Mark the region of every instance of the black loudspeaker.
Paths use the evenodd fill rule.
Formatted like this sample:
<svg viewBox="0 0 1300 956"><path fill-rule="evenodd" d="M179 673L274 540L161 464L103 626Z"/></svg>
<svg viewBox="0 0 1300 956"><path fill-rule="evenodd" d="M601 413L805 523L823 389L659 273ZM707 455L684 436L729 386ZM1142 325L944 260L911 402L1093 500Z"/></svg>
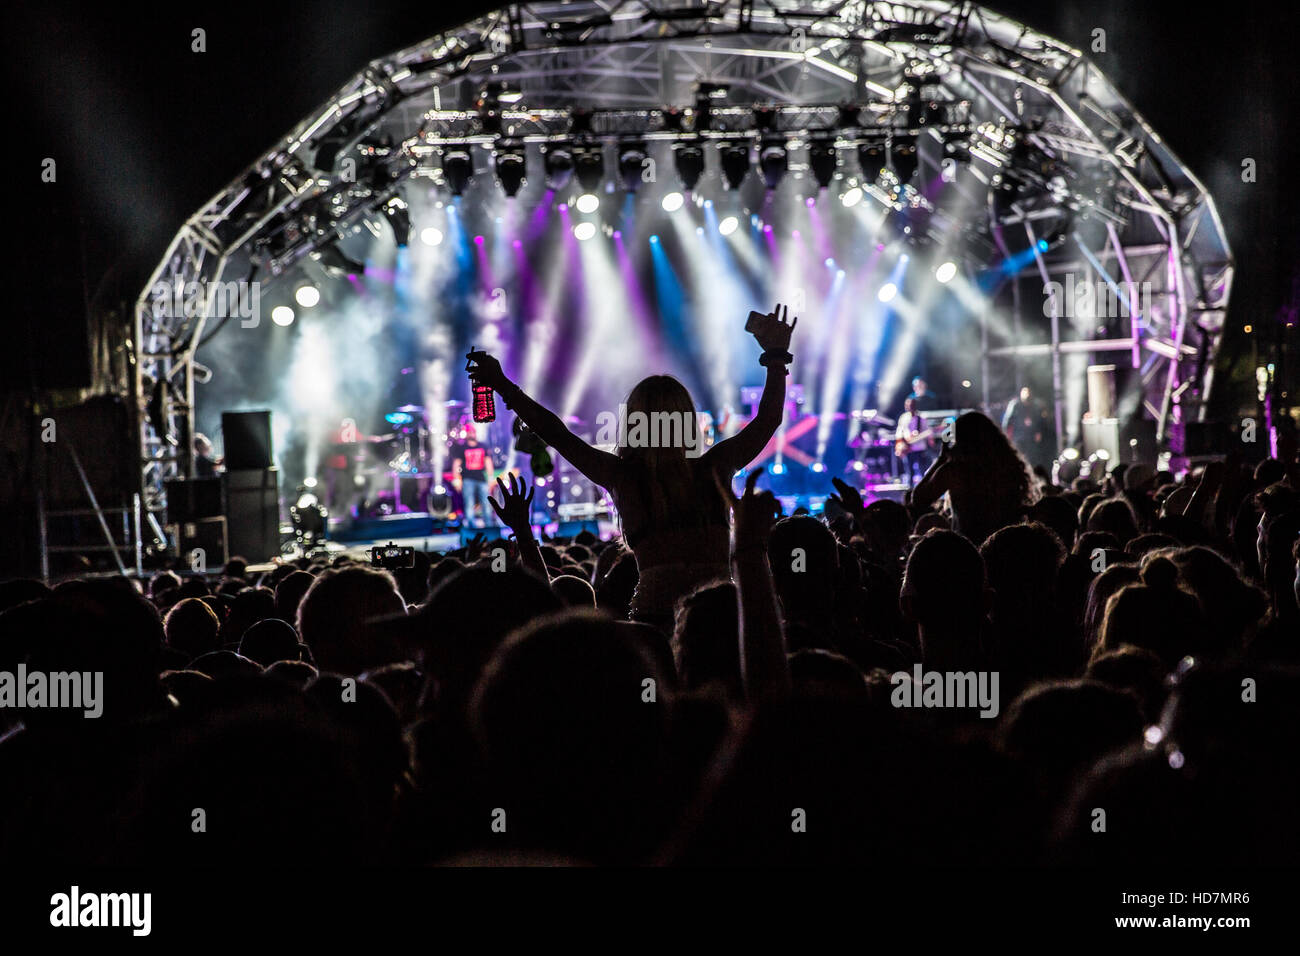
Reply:
<svg viewBox="0 0 1300 956"><path fill-rule="evenodd" d="M228 561L227 521L224 517L217 516L192 520L185 520L168 525L167 531L174 548L173 555L192 571L200 573L219 570Z"/></svg>
<svg viewBox="0 0 1300 956"><path fill-rule="evenodd" d="M7 272L12 275L39 276L49 274L51 263L58 263L58 281L12 283L5 348L0 351L0 393L12 388L77 389L93 386L91 355L92 322L89 315L87 289L87 231L85 221L62 179L23 190L24 196L15 197L19 207L11 209L16 221L39 224L24 233L23 240L7 250Z"/></svg>
<svg viewBox="0 0 1300 956"><path fill-rule="evenodd" d="M229 470L271 469L273 462L270 410L255 411L222 413L222 429L225 467Z"/></svg>
<svg viewBox="0 0 1300 956"><path fill-rule="evenodd" d="M223 514L221 481L219 477L189 479L171 479L164 482L167 501L168 521L174 524L218 517Z"/></svg>
<svg viewBox="0 0 1300 956"><path fill-rule="evenodd" d="M89 508L90 504L71 450L75 449L90 484L101 506L107 508L124 507L140 486L139 450L129 409L121 399L111 396L101 396L75 406L52 409L32 421L34 436L31 447L33 453L43 453L45 505L50 509ZM25 459L29 451L22 449L21 456Z"/></svg>
<svg viewBox="0 0 1300 956"><path fill-rule="evenodd" d="M228 470L223 474L225 507L229 554L242 557L253 563L265 562L280 554L278 479L278 468Z"/></svg>

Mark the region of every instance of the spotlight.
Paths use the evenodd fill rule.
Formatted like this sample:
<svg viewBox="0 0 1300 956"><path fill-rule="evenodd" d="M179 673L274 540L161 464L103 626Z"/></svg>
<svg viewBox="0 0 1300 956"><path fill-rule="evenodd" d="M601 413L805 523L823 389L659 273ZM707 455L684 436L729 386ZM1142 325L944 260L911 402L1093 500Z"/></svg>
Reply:
<svg viewBox="0 0 1300 956"><path fill-rule="evenodd" d="M957 267L952 261L945 261L936 270L935 276L938 282L942 284L946 284L952 280L956 275Z"/></svg>
<svg viewBox="0 0 1300 956"><path fill-rule="evenodd" d="M438 229L434 227L427 227L421 231L421 239L424 244L431 246L438 246L443 240L443 233Z"/></svg>
<svg viewBox="0 0 1300 956"><path fill-rule="evenodd" d="M837 153L833 140L827 139L819 139L811 142L809 146L809 165L818 184L821 189L828 188L835 175L837 164Z"/></svg>
<svg viewBox="0 0 1300 956"><path fill-rule="evenodd" d="M396 244L400 247L408 246L411 226L408 206L400 196L393 196L385 202L381 208L382 213L389 223L393 231Z"/></svg>
<svg viewBox="0 0 1300 956"><path fill-rule="evenodd" d="M621 146L619 157L619 172L625 188L628 192L635 192L642 181L642 177L647 157L646 146L644 142L630 142Z"/></svg>
<svg viewBox="0 0 1300 956"><path fill-rule="evenodd" d="M764 181L768 190L775 190L788 169L788 153L786 145L781 140L769 140L761 146L759 163Z"/></svg>
<svg viewBox="0 0 1300 956"><path fill-rule="evenodd" d="M891 152L891 166L900 186L906 185L917 172L917 147L916 138L911 136L895 137Z"/></svg>
<svg viewBox="0 0 1300 956"><path fill-rule="evenodd" d="M583 222L574 226L573 233L576 238L581 241L585 241L592 238L596 233L596 225L590 222Z"/></svg>
<svg viewBox="0 0 1300 956"><path fill-rule="evenodd" d="M313 285L303 285L298 288L295 293L295 299L299 305L305 308L311 308L318 304L320 297L319 291Z"/></svg>
<svg viewBox="0 0 1300 956"><path fill-rule="evenodd" d="M888 282L878 291L878 300L882 303L887 303L891 301L896 297L898 290L896 285L892 282Z"/></svg>
<svg viewBox="0 0 1300 956"><path fill-rule="evenodd" d="M719 225L719 231L721 235L728 236L735 232L739 225L737 217L729 216L723 219Z"/></svg>
<svg viewBox="0 0 1300 956"><path fill-rule="evenodd" d="M1076 448L1071 447L1064 450L1061 457L1066 460L1077 460L1080 456L1080 451Z"/></svg>
<svg viewBox="0 0 1300 956"><path fill-rule="evenodd" d="M847 208L851 208L859 204L864 196L863 191L860 187L854 186L847 190L841 197L842 205Z"/></svg>
<svg viewBox="0 0 1300 956"><path fill-rule="evenodd" d="M336 245L331 244L322 247L312 253L312 257L321 264L328 274L336 278L352 277L364 273L365 267L363 263L350 259L339 250Z"/></svg>
<svg viewBox="0 0 1300 956"><path fill-rule="evenodd" d="M813 472L820 473L825 471L825 467L824 463L820 461L816 461L811 465L811 469Z"/></svg>
<svg viewBox="0 0 1300 956"><path fill-rule="evenodd" d="M591 213L595 211L599 208L599 198L593 193L588 192L578 197L575 205L579 212L584 213Z"/></svg>
<svg viewBox="0 0 1300 956"><path fill-rule="evenodd" d="M664 211L669 212L674 212L681 208L684 202L684 198L682 193L673 191L664 196L661 204Z"/></svg>
<svg viewBox="0 0 1300 956"><path fill-rule="evenodd" d="M473 165L469 151L465 148L454 148L444 154L443 163L443 176L453 196L461 196L473 177Z"/></svg>
<svg viewBox="0 0 1300 956"><path fill-rule="evenodd" d="M575 175L584 192L593 193L597 191L603 183L604 175L604 160L602 148L598 145L579 148L574 155L575 168Z"/></svg>
<svg viewBox="0 0 1300 956"><path fill-rule="evenodd" d="M770 468L771 474L778 475L785 473L785 466L781 463L774 463Z"/></svg>
<svg viewBox="0 0 1300 956"><path fill-rule="evenodd" d="M674 148L674 163L678 177L684 189L688 191L694 190L705 169L705 158L703 149L698 144L685 144Z"/></svg>
<svg viewBox="0 0 1300 956"><path fill-rule="evenodd" d="M573 154L570 148L566 145L561 144L545 151L543 157L547 188L559 192L567 187L573 176L574 166Z"/></svg>
<svg viewBox="0 0 1300 956"><path fill-rule="evenodd" d="M749 142L725 145L721 147L721 164L725 180L729 189L735 190L739 189L750 167Z"/></svg>
<svg viewBox="0 0 1300 956"><path fill-rule="evenodd" d="M284 305L280 305L273 309L271 315L272 321L279 326L286 327L292 324L295 318L295 313L291 307Z"/></svg>
<svg viewBox="0 0 1300 956"><path fill-rule="evenodd" d="M873 182L877 179L886 166L886 148L883 141L868 141L859 145L858 150L859 162L863 177L867 180Z"/></svg>
<svg viewBox="0 0 1300 956"><path fill-rule="evenodd" d="M495 164L497 178L506 197L514 198L525 181L526 175L526 165L524 147L516 142L510 143L498 142L495 154Z"/></svg>

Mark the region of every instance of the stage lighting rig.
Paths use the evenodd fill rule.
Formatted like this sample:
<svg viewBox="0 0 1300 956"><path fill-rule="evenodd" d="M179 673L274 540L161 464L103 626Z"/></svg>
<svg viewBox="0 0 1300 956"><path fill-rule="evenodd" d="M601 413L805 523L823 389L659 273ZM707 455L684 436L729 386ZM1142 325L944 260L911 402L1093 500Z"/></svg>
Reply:
<svg viewBox="0 0 1300 956"><path fill-rule="evenodd" d="M444 153L442 171L444 179L453 196L461 196L473 177L473 163L468 147L452 147Z"/></svg>
<svg viewBox="0 0 1300 956"><path fill-rule="evenodd" d="M526 165L524 145L517 141L507 141L503 140L498 142L495 152L495 164L497 178L505 195L509 198L514 198L526 179Z"/></svg>
<svg viewBox="0 0 1300 956"><path fill-rule="evenodd" d="M408 246L411 230L411 224L408 205L400 196L394 195L381 205L380 210L392 229L397 246L404 247Z"/></svg>
<svg viewBox="0 0 1300 956"><path fill-rule="evenodd" d="M694 190L705 170L705 156L702 146L697 142L689 142L680 144L674 148L674 162L677 174L684 188L687 192Z"/></svg>
<svg viewBox="0 0 1300 956"><path fill-rule="evenodd" d="M729 189L738 190L743 182L750 168L750 144L748 140L723 144L720 148L721 154L721 165L726 183Z"/></svg>
<svg viewBox="0 0 1300 956"><path fill-rule="evenodd" d="M364 274L365 268L364 263L358 262L349 258L333 243L329 243L318 248L312 256L325 270L331 277L342 278Z"/></svg>
<svg viewBox="0 0 1300 956"><path fill-rule="evenodd" d="M643 141L631 141L620 145L618 162L620 175L626 191L635 193L640 184L648 155L646 145Z"/></svg>
<svg viewBox="0 0 1300 956"><path fill-rule="evenodd" d="M918 164L917 142L915 136L896 136L893 140L890 151L890 166L897 180L900 190L911 181L917 172Z"/></svg>
<svg viewBox="0 0 1300 956"><path fill-rule="evenodd" d="M719 83L707 82L702 82L697 85L695 100L695 112L693 128L697 132L712 130L713 118L712 110L714 103L725 99L729 91L728 85Z"/></svg>
<svg viewBox="0 0 1300 956"><path fill-rule="evenodd" d="M501 107L504 95L509 95L509 91L505 83L501 81L494 81L487 84L477 99L475 105L479 117L481 132L492 135L500 135L503 125ZM519 98L515 95L514 100Z"/></svg>
<svg viewBox="0 0 1300 956"><path fill-rule="evenodd" d="M599 143L577 147L574 152L575 175L580 186L584 192L593 194L599 190L603 183L604 177L604 162L603 149Z"/></svg>
<svg viewBox="0 0 1300 956"><path fill-rule="evenodd" d="M837 152L833 138L826 137L812 140L809 144L809 165L820 189L827 189L834 178L837 166Z"/></svg>
<svg viewBox="0 0 1300 956"><path fill-rule="evenodd" d="M543 159L547 188L558 192L566 188L573 178L574 164L572 148L567 144L560 143L549 147L544 147Z"/></svg>
<svg viewBox="0 0 1300 956"><path fill-rule="evenodd" d="M862 176L867 183L874 183L880 176L887 166L887 146L885 142L879 139L866 141L858 145L858 155Z"/></svg>
<svg viewBox="0 0 1300 956"><path fill-rule="evenodd" d="M767 190L775 190L788 169L788 150L785 141L777 137L769 137L764 139L760 147L759 165Z"/></svg>

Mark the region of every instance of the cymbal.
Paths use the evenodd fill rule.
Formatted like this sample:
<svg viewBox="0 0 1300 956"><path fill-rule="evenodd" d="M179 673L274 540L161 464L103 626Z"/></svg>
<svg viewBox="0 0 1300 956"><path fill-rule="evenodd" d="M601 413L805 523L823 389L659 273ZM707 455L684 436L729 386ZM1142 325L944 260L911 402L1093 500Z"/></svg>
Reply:
<svg viewBox="0 0 1300 956"><path fill-rule="evenodd" d="M424 413L426 410L424 406L418 405L405 405L400 407L395 411L405 413Z"/></svg>

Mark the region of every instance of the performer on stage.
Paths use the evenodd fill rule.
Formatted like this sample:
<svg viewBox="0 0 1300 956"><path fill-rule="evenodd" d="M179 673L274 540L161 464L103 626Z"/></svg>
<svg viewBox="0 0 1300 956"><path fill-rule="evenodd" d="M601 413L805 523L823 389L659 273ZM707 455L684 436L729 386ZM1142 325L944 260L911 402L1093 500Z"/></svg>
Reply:
<svg viewBox="0 0 1300 956"><path fill-rule="evenodd" d="M936 399L933 393L929 391L927 381L918 375L912 379L912 391L907 398L915 403L915 412L924 412L933 410L937 408Z"/></svg>
<svg viewBox="0 0 1300 956"><path fill-rule="evenodd" d="M1008 403L1002 422L1004 432L1031 465L1049 467L1054 456L1048 438L1054 424L1050 421L1047 405L1032 394L1029 386L1020 388L1019 395Z"/></svg>
<svg viewBox="0 0 1300 956"><path fill-rule="evenodd" d="M213 447L209 439L203 433L196 433L193 440L195 459L195 473L197 478L207 478L216 477L222 464L222 460L214 456Z"/></svg>
<svg viewBox="0 0 1300 956"><path fill-rule="evenodd" d="M453 468L455 476L454 487L462 493L464 501L464 521L476 527L483 527L496 522L488 503L489 485L494 478L494 465L488 449L480 445L474 425L466 427L465 440L455 448ZM476 510L482 517L474 520Z"/></svg>
<svg viewBox="0 0 1300 956"><path fill-rule="evenodd" d="M914 487L916 482L923 476L933 460L934 436L916 407L916 399L909 396L905 401L905 410L899 419L896 431L896 453L902 460L909 487Z"/></svg>

